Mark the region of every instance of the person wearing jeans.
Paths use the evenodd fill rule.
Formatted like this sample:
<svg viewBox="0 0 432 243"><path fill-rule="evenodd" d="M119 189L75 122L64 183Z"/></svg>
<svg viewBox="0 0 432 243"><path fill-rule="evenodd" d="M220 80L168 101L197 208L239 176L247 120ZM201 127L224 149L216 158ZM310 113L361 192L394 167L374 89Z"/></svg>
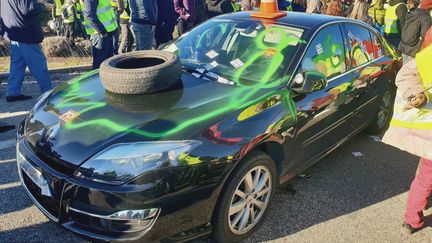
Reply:
<svg viewBox="0 0 432 243"><path fill-rule="evenodd" d="M22 100L27 100L33 97L21 94L22 84L24 80L26 66L30 71L35 78L39 85L41 92L45 92L51 89L51 80L48 71L46 59L41 49L40 44L44 37L39 20L39 14L44 10L43 5L38 4L36 0L1 0L1 6L0 15L3 21L2 31L6 33L11 42L11 51L10 74L7 82L7 93L6 100L10 102Z"/></svg>
<svg viewBox="0 0 432 243"><path fill-rule="evenodd" d="M31 73L35 78L39 85L42 93L47 91L51 89L51 80L48 71L46 59L42 51L40 46L37 44L29 44L11 41L11 51L10 74L8 79L7 92L7 97L8 101L15 101L11 99L21 96L21 91L24 78L25 72L26 67L28 67Z"/></svg>
<svg viewBox="0 0 432 243"><path fill-rule="evenodd" d="M136 45L136 50L148 50L152 49L153 41L154 41L155 27L157 24L158 17L157 0L131 0L129 1L131 13L131 23L135 41Z"/></svg>

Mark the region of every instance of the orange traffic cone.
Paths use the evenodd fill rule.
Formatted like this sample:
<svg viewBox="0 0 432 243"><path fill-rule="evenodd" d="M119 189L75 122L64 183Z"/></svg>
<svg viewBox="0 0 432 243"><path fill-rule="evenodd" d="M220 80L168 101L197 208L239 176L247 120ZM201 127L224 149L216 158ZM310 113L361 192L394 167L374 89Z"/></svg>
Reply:
<svg viewBox="0 0 432 243"><path fill-rule="evenodd" d="M255 12L251 14L251 17L259 18L263 18L272 19L282 17L287 15L287 13L283 11L279 11L278 7L277 0L261 0L259 12Z"/></svg>

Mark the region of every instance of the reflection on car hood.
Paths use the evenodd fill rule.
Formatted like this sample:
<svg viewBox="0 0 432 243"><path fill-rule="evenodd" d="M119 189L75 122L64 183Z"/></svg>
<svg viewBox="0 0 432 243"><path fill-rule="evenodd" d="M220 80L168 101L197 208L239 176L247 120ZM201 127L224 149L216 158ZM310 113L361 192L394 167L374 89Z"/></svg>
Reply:
<svg viewBox="0 0 432 243"><path fill-rule="evenodd" d="M255 97L259 97L260 90L248 87L233 86L197 78L187 73L183 73L181 82L168 90L152 94L142 95L117 95L105 91L97 74L91 73L76 80L63 84L56 88L46 100L32 110L25 124L25 135L28 143L38 151L46 155L75 165L79 165L94 154L112 143L142 141L171 140L178 140L190 137L215 123L223 116L238 109L252 101Z"/></svg>

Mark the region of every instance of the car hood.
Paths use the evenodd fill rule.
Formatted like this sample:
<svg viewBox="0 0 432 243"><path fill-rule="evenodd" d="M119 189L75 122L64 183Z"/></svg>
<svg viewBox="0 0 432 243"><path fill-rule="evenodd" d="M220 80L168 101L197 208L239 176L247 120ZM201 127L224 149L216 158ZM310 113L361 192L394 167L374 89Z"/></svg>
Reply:
<svg viewBox="0 0 432 243"><path fill-rule="evenodd" d="M24 128L24 134L28 144L37 152L54 159L78 166L94 154L111 144L118 143L142 141L177 140L189 138L214 124L224 116L236 110L249 104L262 95L263 91L249 87L229 85L197 78L185 72L178 84L168 90L152 94L142 95L118 95L107 92L103 87L97 73L93 72L74 80L64 83L53 90L49 96L34 107L27 118Z"/></svg>

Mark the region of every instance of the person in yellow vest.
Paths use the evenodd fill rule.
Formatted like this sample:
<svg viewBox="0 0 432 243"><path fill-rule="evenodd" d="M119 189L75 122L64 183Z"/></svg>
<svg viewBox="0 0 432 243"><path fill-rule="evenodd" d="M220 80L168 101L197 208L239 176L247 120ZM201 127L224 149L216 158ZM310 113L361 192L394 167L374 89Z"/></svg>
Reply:
<svg viewBox="0 0 432 243"><path fill-rule="evenodd" d="M64 0L54 0L54 4L52 6L52 19L55 21L56 25L56 30L55 28L56 34L57 36L61 36L63 34L62 27L62 11Z"/></svg>
<svg viewBox="0 0 432 243"><path fill-rule="evenodd" d="M384 21L385 22L384 31L387 41L395 47L398 48L401 40L401 31L405 23L406 17L408 10L404 0L389 0L389 6L386 10Z"/></svg>
<svg viewBox="0 0 432 243"><path fill-rule="evenodd" d="M62 18L63 22L64 34L68 41L70 46L74 46L75 44L75 28L77 20L77 16L76 9L75 5L77 0L66 0L66 1L63 6L62 11Z"/></svg>
<svg viewBox="0 0 432 243"><path fill-rule="evenodd" d="M132 51L132 47L134 40L133 35L130 28L130 10L128 6L128 2L127 0L123 0L123 10L120 15L120 26L122 35L121 36L121 41L120 43L118 52L120 53L124 53Z"/></svg>
<svg viewBox="0 0 432 243"><path fill-rule="evenodd" d="M368 15L372 18L373 22L373 27L383 35L384 35L385 24L385 18L386 10L384 6L384 0L376 0L371 3L369 10L368 8Z"/></svg>
<svg viewBox="0 0 432 243"><path fill-rule="evenodd" d="M423 49L417 54L415 58L402 67L397 76L396 83L398 90L395 101L394 108L394 113L389 128L383 138L383 142L421 157L417 174L411 185L408 197L407 205L404 217L404 222L401 230L409 235L419 230L424 226L423 213L432 190L432 101L432 70L430 67L432 52L432 29L430 29L423 43Z"/></svg>
<svg viewBox="0 0 432 243"><path fill-rule="evenodd" d="M84 10L84 24L86 32L90 37L92 44L93 63L92 66L93 69L98 69L103 61L112 56L117 52L115 40L115 35L117 34L118 28L117 20L113 9L110 0L84 0L84 5L82 6Z"/></svg>
<svg viewBox="0 0 432 243"><path fill-rule="evenodd" d="M120 24L120 15L124 10L124 0L111 0L111 5L114 11L117 21L118 27ZM115 37L115 54L118 54L119 44L119 37L120 31L117 31Z"/></svg>
<svg viewBox="0 0 432 243"><path fill-rule="evenodd" d="M77 0L75 4L77 21L76 22L76 29L78 34L82 36L83 39L88 39L88 37L85 31L84 26L84 18L82 4L83 6L82 1L84 0Z"/></svg>

